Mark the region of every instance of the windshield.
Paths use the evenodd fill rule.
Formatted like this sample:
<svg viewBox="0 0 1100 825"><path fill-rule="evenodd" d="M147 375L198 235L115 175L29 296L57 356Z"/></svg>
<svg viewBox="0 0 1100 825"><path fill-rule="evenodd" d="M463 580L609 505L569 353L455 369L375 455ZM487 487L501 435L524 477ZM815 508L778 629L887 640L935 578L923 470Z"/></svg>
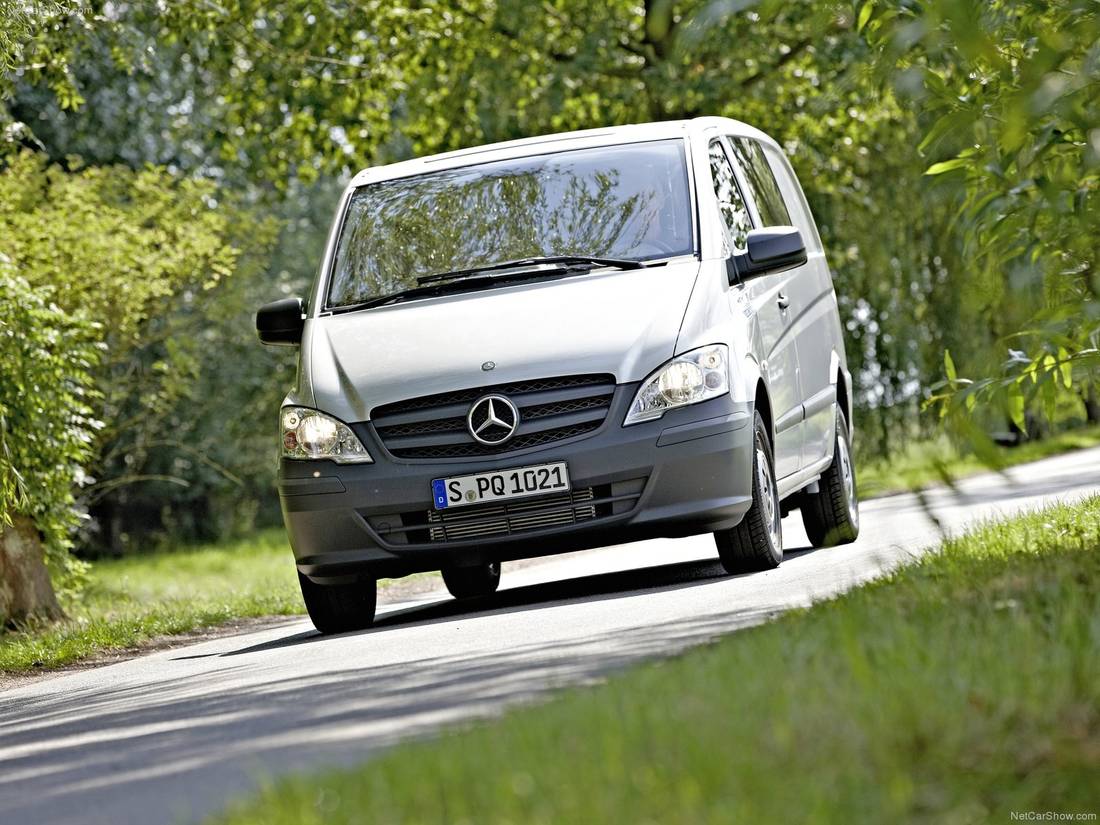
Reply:
<svg viewBox="0 0 1100 825"><path fill-rule="evenodd" d="M417 278L457 270L466 270L514 259L568 255L644 260L693 253L691 210L683 142L677 139L552 153L482 164L366 185L352 194L340 235L328 295L329 307L357 304L415 287Z"/></svg>

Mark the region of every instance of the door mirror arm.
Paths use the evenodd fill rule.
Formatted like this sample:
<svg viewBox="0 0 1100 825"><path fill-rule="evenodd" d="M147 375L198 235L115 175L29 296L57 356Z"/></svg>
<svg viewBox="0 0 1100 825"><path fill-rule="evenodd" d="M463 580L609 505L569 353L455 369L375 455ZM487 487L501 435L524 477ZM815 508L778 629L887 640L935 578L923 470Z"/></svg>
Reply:
<svg viewBox="0 0 1100 825"><path fill-rule="evenodd" d="M732 253L725 261L728 282L730 286L743 285L744 281L740 274L738 257L742 257L736 253Z"/></svg>

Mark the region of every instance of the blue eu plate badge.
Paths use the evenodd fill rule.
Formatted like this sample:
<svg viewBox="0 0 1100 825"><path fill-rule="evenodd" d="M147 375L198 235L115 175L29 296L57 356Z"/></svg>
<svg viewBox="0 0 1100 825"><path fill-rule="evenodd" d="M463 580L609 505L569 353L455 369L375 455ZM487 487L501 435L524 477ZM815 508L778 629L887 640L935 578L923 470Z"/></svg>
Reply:
<svg viewBox="0 0 1100 825"><path fill-rule="evenodd" d="M448 506L445 483L445 479L437 479L432 482L433 497L436 509L442 509Z"/></svg>

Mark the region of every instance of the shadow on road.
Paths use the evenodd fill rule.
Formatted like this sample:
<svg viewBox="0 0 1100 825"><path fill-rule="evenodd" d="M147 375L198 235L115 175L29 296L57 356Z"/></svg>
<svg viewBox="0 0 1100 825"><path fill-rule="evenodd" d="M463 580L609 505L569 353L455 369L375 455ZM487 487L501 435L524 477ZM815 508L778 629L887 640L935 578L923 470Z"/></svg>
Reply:
<svg viewBox="0 0 1100 825"><path fill-rule="evenodd" d="M528 701L564 684L584 684L638 660L670 654L741 627L763 622L781 611L758 604L677 621L657 622L641 616L636 624L551 641L525 643L502 624L498 632L441 638L437 624L462 616L491 616L526 611L556 603L622 598L641 590L668 590L705 585L724 575L716 561L682 563L516 588L475 603L440 602L387 615L373 631L381 644L365 648L350 635L341 639L300 633L274 642L231 651L222 662L213 659L181 677L179 661L162 678L134 677L104 689L103 683L31 700L0 702L0 821L148 823L188 820L217 809L239 789L254 786L257 776L279 774L306 766L349 764L402 740L475 718L493 715L517 701ZM318 650L318 665L304 675L282 676L289 662L280 649L321 641L341 645L339 656L320 645L289 654L299 660ZM173 793L177 808L164 799L166 783L173 788L203 788L200 794ZM277 657L250 662L233 657L263 650ZM448 654L409 658L409 650L448 650ZM397 628L406 631L400 640L389 640Z"/></svg>
<svg viewBox="0 0 1100 825"><path fill-rule="evenodd" d="M485 614L506 614L546 608L551 604L629 598L640 592L660 590L673 590L704 585L714 580L731 578L716 558L683 562L576 577L503 590L487 597L460 601L449 598L381 614L370 629L341 635L346 636L375 634L401 627L427 625ZM327 638L314 631L306 631L235 650L217 653L174 657L180 659L237 656L316 642ZM788 561L813 552L813 547L787 549L785 557Z"/></svg>

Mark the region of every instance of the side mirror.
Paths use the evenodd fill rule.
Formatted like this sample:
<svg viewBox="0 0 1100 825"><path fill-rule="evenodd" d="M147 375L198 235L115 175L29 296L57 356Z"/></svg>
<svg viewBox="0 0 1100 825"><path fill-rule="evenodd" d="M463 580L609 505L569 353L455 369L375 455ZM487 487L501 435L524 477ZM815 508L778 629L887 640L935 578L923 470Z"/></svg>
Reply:
<svg viewBox="0 0 1100 825"><path fill-rule="evenodd" d="M304 327L304 308L302 300L296 297L283 299L263 305L256 314L256 328L260 340L264 345L287 346L295 346L300 344Z"/></svg>
<svg viewBox="0 0 1100 825"><path fill-rule="evenodd" d="M734 256L734 267L738 276L742 279L785 270L802 265L808 260L804 241L799 230L792 226L774 226L768 228L753 230L748 233L745 252Z"/></svg>

